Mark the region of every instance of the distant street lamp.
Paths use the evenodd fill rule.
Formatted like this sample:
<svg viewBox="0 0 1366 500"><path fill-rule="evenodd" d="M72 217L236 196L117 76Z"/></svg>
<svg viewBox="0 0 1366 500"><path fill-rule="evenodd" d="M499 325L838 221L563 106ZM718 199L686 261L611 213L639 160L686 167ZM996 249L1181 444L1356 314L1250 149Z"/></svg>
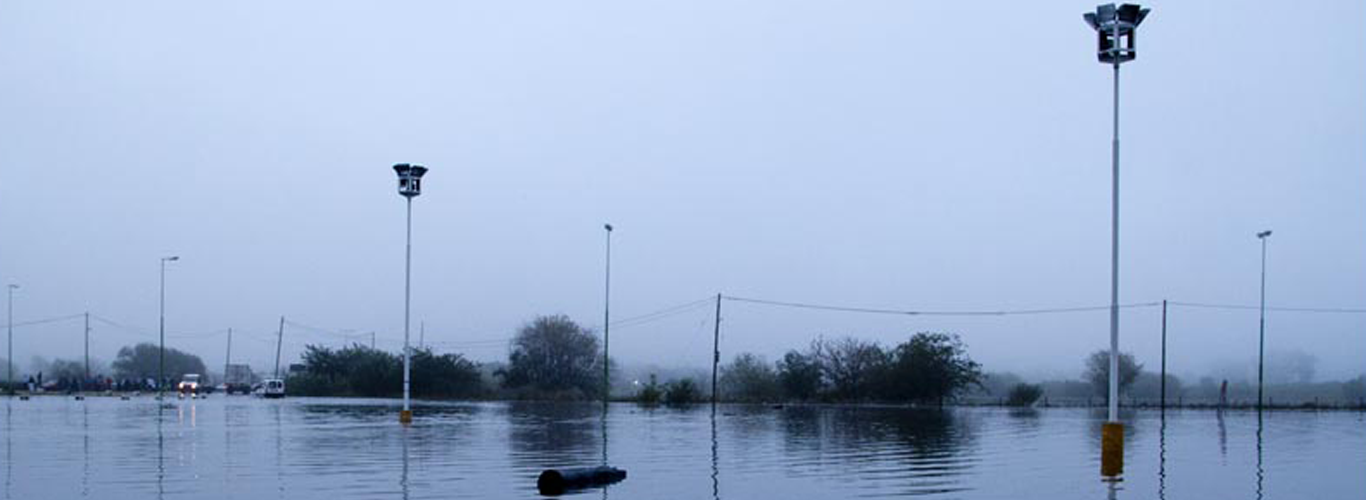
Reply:
<svg viewBox="0 0 1366 500"><path fill-rule="evenodd" d="M606 232L606 261L605 284L604 322L603 326L604 330L604 354L603 403L605 408L608 403L610 394L610 369L609 356L610 307L611 263L611 234L614 228L611 224L604 224L604 228Z"/></svg>
<svg viewBox="0 0 1366 500"><path fill-rule="evenodd" d="M159 323L160 339L157 388L158 388L158 400L164 398L164 387L166 379L164 369L165 339L165 270L167 262L179 261L179 256L169 256L160 258L160 319Z"/></svg>
<svg viewBox="0 0 1366 500"><path fill-rule="evenodd" d="M7 367L7 388L10 395L12 396L14 392L13 379L13 347L12 343L13 337L13 306L13 292L20 287L16 284L7 284L7 291L8 298L7 305L8 338Z"/></svg>
<svg viewBox="0 0 1366 500"><path fill-rule="evenodd" d="M403 366L403 408L400 415L400 423L411 423L412 415L410 404L410 373L411 357L409 353L411 269L412 199L421 194L421 179L428 169L424 166L403 163L392 166L398 177L398 193L405 198L407 207L407 224L405 254L405 296Z"/></svg>
<svg viewBox="0 0 1366 500"><path fill-rule="evenodd" d="M1267 239L1272 235L1272 231L1266 230L1255 234L1261 243L1261 285L1259 315L1259 352L1258 375L1258 410L1262 410L1263 404L1264 346L1265 321L1266 259L1266 248Z"/></svg>
<svg viewBox="0 0 1366 500"><path fill-rule="evenodd" d="M1119 384L1118 380L1119 360L1118 334L1119 318L1118 296L1119 208L1119 78L1120 64L1136 58L1135 31L1150 11L1135 4L1124 4L1117 7L1113 4L1098 5L1095 12L1083 14L1083 18L1097 33L1097 58L1102 63L1111 64L1114 72L1112 161L1112 227L1109 382L1108 401L1108 418L1102 433L1102 474L1108 476L1118 476L1122 468L1123 428L1118 419Z"/></svg>

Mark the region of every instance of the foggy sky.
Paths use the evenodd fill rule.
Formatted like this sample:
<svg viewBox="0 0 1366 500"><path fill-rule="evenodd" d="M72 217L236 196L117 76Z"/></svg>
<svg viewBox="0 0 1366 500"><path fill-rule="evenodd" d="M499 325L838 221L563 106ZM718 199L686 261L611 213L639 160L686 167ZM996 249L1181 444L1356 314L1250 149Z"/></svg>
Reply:
<svg viewBox="0 0 1366 500"><path fill-rule="evenodd" d="M403 206L389 165L411 161L431 168L414 208L413 321L425 321L429 343L485 361L504 357L507 337L536 314L563 313L590 327L603 322L603 222L613 223L613 317L624 318L720 294L836 305L934 310L1022 309L1106 305L1109 299L1111 70L1094 59L1094 34L1080 19L1092 2L763 1L593 2L244 2L232 4L15 2L0 3L0 280L22 285L15 295L16 322L90 312L130 328L93 323L92 355L108 361L120 345L156 340L159 257L180 255L167 271L168 344L201 354L210 367L221 367L226 327L236 328L234 359L268 368L279 318L351 334L393 350L402 344ZM1366 308L1366 35L1355 27L1366 5L1354 2L1223 2L1158 3L1138 34L1139 58L1122 69L1121 302L1258 303L1259 230L1270 229L1267 303L1282 306ZM1108 313L972 318L855 315L724 303L722 354L751 350L773 358L818 336L853 335L891 343L927 330L958 332L985 369L1076 376L1084 354L1108 345ZM1170 309L1170 369L1192 375L1256 358L1257 311ZM1366 372L1366 315L1271 313L1267 320L1268 352L1302 351L1318 358L1321 379ZM613 329L612 354L629 363L703 367L710 359L712 306L700 306L662 321ZM79 357L81 324L78 320L15 329L15 359ZM1122 313L1121 346L1156 368L1160 309L1148 307ZM340 345L345 338L287 327L284 359L295 359L306 342Z"/></svg>

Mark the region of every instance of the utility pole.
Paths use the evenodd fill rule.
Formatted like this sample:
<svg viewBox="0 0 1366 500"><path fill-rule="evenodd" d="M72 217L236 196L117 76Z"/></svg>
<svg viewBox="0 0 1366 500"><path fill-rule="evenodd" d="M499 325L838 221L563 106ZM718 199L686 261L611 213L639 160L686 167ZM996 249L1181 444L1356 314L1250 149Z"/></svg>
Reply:
<svg viewBox="0 0 1366 500"><path fill-rule="evenodd" d="M373 331L371 332L370 333L371 340L370 345L370 347L372 351L376 349L376 335L374 331Z"/></svg>
<svg viewBox="0 0 1366 500"><path fill-rule="evenodd" d="M7 320L8 324L7 328L8 332L7 363L7 385L8 391L11 396L14 394L13 377L13 346L12 342L13 338L13 294L14 290L19 288L19 285L13 284L7 284Z"/></svg>
<svg viewBox="0 0 1366 500"><path fill-rule="evenodd" d="M420 321L420 332L419 345L419 349L425 348L425 321Z"/></svg>
<svg viewBox="0 0 1366 500"><path fill-rule="evenodd" d="M283 329L285 321L285 317L281 316L277 339L277 350L275 358L275 373L274 378L279 379L280 377L280 373L279 369L280 365L281 350L283 337Z"/></svg>
<svg viewBox="0 0 1366 500"><path fill-rule="evenodd" d="M719 345L719 327L721 319L721 307L722 295L718 293L716 299L716 309L714 323L713 367L712 374L712 406L716 406L718 399L717 383L718 379L718 366L720 358Z"/></svg>

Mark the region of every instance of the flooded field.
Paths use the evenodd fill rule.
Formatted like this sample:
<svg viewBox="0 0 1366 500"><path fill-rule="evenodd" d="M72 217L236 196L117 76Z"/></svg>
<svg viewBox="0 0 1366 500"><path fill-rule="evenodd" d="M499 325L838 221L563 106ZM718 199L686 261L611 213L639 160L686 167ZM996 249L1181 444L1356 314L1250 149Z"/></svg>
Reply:
<svg viewBox="0 0 1366 500"><path fill-rule="evenodd" d="M721 406L715 414L705 404L690 409L648 408L614 403L603 420L601 405L536 403L420 404L412 427L399 426L395 401L303 399L275 401L217 395L205 400L156 402L149 398L119 399L44 397L3 402L3 499L130 498L201 499L534 498L536 475L545 468L606 463L629 470L628 479L608 488L581 491L568 496L634 499L919 497L940 498L1152 498L1229 499L1361 498L1366 488L1366 420L1360 412L1279 411L1257 416L1256 412L1142 411L1126 413L1128 444L1122 482L1104 482L1099 474L1099 427L1104 415L1081 409L1012 410L989 408L922 410L883 408Z"/></svg>

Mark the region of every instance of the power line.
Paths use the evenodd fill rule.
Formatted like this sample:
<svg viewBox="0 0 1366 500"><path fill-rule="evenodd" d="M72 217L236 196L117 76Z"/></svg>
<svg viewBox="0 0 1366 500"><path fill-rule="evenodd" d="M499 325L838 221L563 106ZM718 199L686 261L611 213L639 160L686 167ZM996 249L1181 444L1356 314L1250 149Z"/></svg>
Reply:
<svg viewBox="0 0 1366 500"><path fill-rule="evenodd" d="M772 306L870 314L902 315L919 316L999 316L1055 314L1100 311L1108 310L1111 306L1097 306L1033 309L1002 310L954 311L904 310L841 306L790 302L729 296L723 296L724 300ZM1123 309L1159 306L1161 302L1145 302L1118 305Z"/></svg>
<svg viewBox="0 0 1366 500"><path fill-rule="evenodd" d="M25 322L13 323L13 327L31 326L35 325L44 324L76 319L83 317L84 313L79 313L77 314L47 318L43 319L26 321Z"/></svg>
<svg viewBox="0 0 1366 500"><path fill-rule="evenodd" d="M1264 309L1268 311L1297 312L1322 313L1353 314L1361 314L1366 313L1366 309L1336 308L1294 307L1278 307L1268 306ZM1169 305L1197 308L1233 310L1257 310L1261 307L1254 305L1225 304L1209 303L1183 302L1170 301Z"/></svg>

